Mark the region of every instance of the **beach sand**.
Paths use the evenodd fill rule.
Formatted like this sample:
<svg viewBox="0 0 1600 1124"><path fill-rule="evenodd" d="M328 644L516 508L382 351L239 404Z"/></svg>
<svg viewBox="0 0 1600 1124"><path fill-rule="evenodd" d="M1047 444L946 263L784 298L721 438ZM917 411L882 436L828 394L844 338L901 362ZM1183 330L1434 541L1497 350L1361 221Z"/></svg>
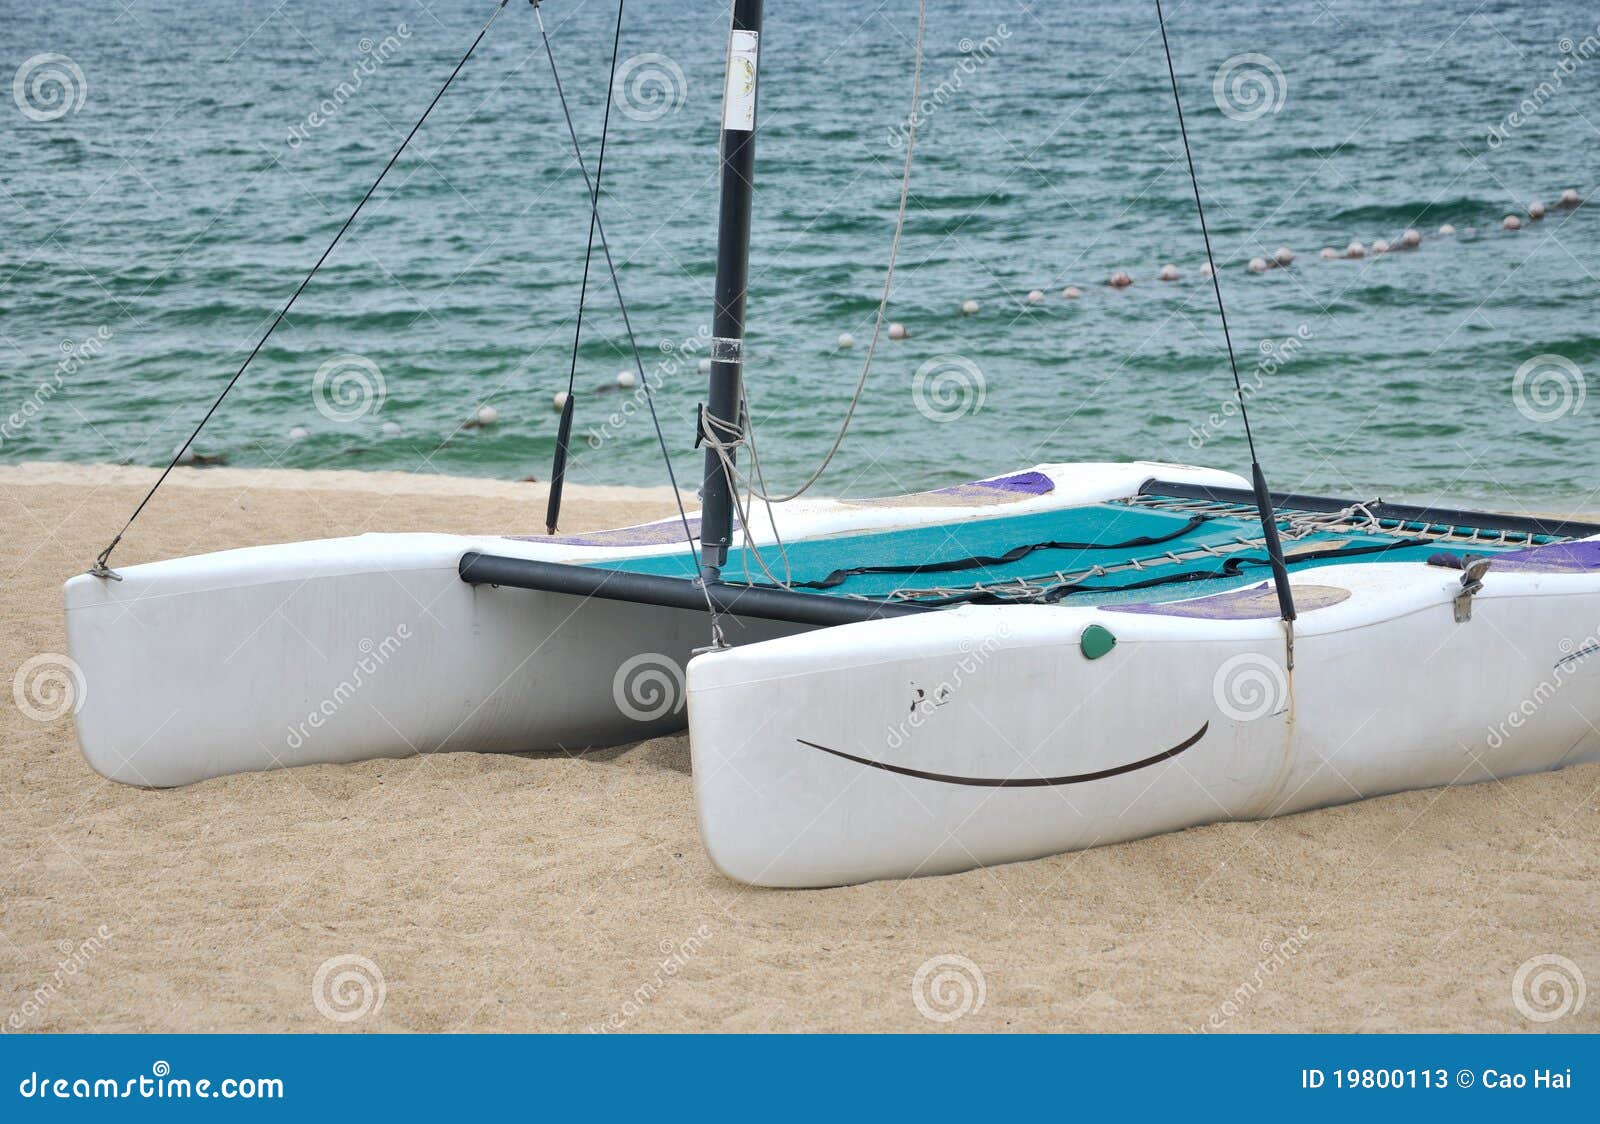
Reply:
<svg viewBox="0 0 1600 1124"><path fill-rule="evenodd" d="M0 833L0 1019L8 1030L117 1030L803 1030L1111 1031L1600 1030L1600 994L1555 1022L1530 1021L1513 1002L1513 977L1532 957L1562 955L1600 986L1600 765L1450 790L1415 792L1261 823L1235 823L961 875L822 891L753 891L715 873L698 842L684 736L579 757L454 754L231 777L166 792L125 787L97 777L78 754L70 719L34 722L13 706L10 679L28 658L65 651L59 585L90 562L153 478L145 469L0 467L6 531L0 551L0 766L7 801ZM543 486L378 474L179 469L117 552L122 564L218 549L376 530L536 532L542 524ZM669 513L670 492L569 488L570 529L616 526Z"/></svg>

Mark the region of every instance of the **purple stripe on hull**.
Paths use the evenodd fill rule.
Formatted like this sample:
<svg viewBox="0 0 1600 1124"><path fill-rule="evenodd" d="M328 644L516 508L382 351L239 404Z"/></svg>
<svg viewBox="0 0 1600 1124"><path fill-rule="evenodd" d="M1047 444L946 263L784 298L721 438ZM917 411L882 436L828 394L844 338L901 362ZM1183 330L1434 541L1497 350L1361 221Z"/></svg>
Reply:
<svg viewBox="0 0 1600 1124"><path fill-rule="evenodd" d="M1581 541L1552 544L1493 555L1491 571L1578 573L1600 570L1600 541Z"/></svg>
<svg viewBox="0 0 1600 1124"><path fill-rule="evenodd" d="M984 488L1030 495L1042 495L1050 493L1054 487L1053 480L1045 474L1037 472L1024 472L1005 477L971 483L937 491L933 494L944 494L952 492L962 492L969 488Z"/></svg>
<svg viewBox="0 0 1600 1124"><path fill-rule="evenodd" d="M1214 620L1238 620L1271 619L1280 615L1275 592L1268 584L1251 587L1187 601L1163 604L1146 603L1105 606L1103 611ZM1300 612L1308 612L1338 604L1348 599L1352 593L1344 588L1316 585L1293 585L1296 610Z"/></svg>

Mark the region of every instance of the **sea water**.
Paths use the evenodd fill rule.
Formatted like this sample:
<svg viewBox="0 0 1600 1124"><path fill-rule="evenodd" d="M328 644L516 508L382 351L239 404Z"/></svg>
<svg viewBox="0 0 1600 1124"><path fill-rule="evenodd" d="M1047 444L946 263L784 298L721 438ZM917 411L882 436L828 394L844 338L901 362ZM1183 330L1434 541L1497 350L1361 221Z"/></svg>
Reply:
<svg viewBox="0 0 1600 1124"><path fill-rule="evenodd" d="M1600 383L1600 201L1503 233L1501 217L1600 185L1600 19L1591 3L1178 3L1169 4L1169 30L1236 353L1261 459L1275 489L1542 508L1594 506ZM0 33L0 459L164 464L236 369L437 89L494 4L138 0L112 5L13 5ZM909 206L889 313L910 338L881 342L852 429L819 492L892 495L1048 461L1161 459L1247 470L1247 454L1152 4L930 4ZM531 9L513 3L194 447L231 465L383 469L546 479L569 370L589 211ZM760 47L759 128L748 309L747 382L766 482L774 492L802 480L830 446L867 352L890 246L908 133L916 3L769 5ZM715 257L718 131L728 6L711 2L627 5L616 83L607 91L615 5L557 0L543 9L591 173L610 94L601 212L661 431L681 481L694 483ZM666 472L643 390L615 387L636 361L597 245L577 359L574 482L663 484ZM1410 226L1424 235L1419 250L1329 262L1318 250L1399 237ZM1281 245L1297 253L1291 268L1248 272ZM495 425L464 427L482 404L498 411ZM1118 269L1135 280L1120 292L1104 283Z"/></svg>

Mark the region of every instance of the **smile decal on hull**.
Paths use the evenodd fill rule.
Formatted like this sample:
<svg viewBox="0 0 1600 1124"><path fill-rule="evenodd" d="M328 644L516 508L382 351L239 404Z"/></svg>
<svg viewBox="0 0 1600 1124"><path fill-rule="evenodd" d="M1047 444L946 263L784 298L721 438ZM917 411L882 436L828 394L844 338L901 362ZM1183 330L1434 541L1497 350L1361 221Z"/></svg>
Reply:
<svg viewBox="0 0 1600 1124"><path fill-rule="evenodd" d="M1108 778L1136 771L1175 757L1201 740L1209 728L1208 720L1192 735L1177 745L1148 757L1119 766L1087 773L1054 777L1019 778L999 778L969 777L936 773L871 760L802 739L796 739L800 744L855 763L897 774L935 782L978 787L1011 788L1050 787L1082 783Z"/></svg>

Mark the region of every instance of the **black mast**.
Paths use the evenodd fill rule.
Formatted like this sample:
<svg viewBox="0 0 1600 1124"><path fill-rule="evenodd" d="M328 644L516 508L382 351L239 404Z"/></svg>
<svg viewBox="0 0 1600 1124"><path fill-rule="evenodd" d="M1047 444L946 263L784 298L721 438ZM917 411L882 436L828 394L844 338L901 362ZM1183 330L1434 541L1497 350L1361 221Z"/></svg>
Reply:
<svg viewBox="0 0 1600 1124"><path fill-rule="evenodd" d="M721 139L720 210L708 404L700 421L701 439L707 442L702 498L701 547L702 578L709 583L718 580L731 540L735 493L723 455L731 462L737 449L716 447L742 433L741 404L742 352L753 183L757 66L763 0L734 0L727 58Z"/></svg>

